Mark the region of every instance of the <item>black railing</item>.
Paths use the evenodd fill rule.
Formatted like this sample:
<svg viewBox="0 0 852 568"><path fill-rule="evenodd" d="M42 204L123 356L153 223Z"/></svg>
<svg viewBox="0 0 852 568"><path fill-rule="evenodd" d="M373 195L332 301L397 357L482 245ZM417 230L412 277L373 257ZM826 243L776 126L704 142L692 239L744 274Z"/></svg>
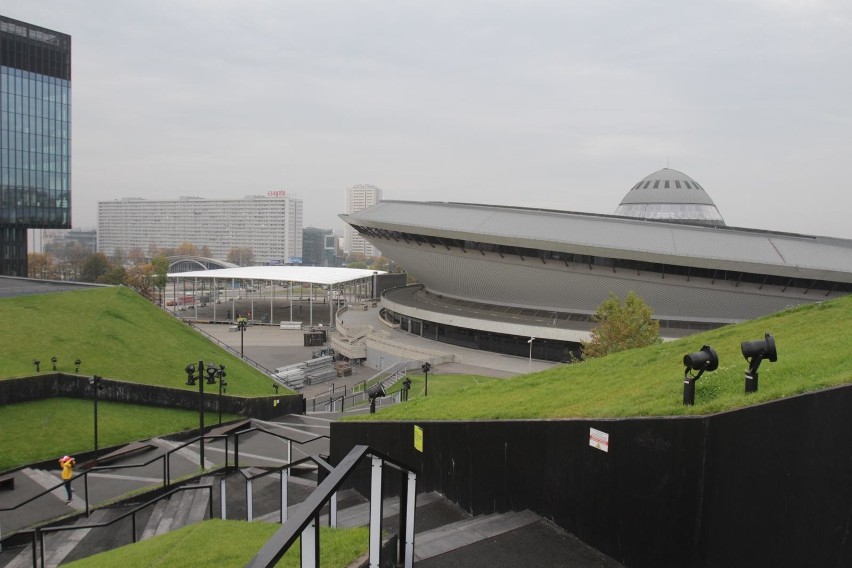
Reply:
<svg viewBox="0 0 852 568"><path fill-rule="evenodd" d="M239 440L241 435L256 432L261 432L287 441L287 463L292 462L293 447L293 443L300 445L304 445L322 439L330 439L328 435L321 435L302 441L294 440L287 436L273 432L258 426L257 426L234 433L234 442L235 446L234 453L234 467L239 468Z"/></svg>
<svg viewBox="0 0 852 568"><path fill-rule="evenodd" d="M282 525L287 521L288 513L288 495L287 484L291 469L305 463L312 462L327 472L334 470L326 461L315 455L311 455L284 465L276 467L270 467L242 469L238 470L243 477L245 482L246 520L250 522L254 520L253 501L253 481L275 474L279 474L279 500L280 504L279 521ZM337 498L333 495L330 503L329 526L336 527ZM321 476L318 476L318 486L320 482Z"/></svg>
<svg viewBox="0 0 852 568"><path fill-rule="evenodd" d="M85 516L91 516L91 505L89 497L89 476L94 473L122 469L143 468L162 459L163 463L163 487L167 488L171 483L170 476L170 461L171 455L180 450L199 441L203 437L197 437L182 444L144 462L140 463L115 465L111 466L96 466L71 477L70 482L82 478L84 487ZM0 508L0 513L16 510L32 502L61 488L65 485L66 479L56 485L46 489L10 507ZM228 435L204 435L204 439L225 439L225 468L228 464Z"/></svg>
<svg viewBox="0 0 852 568"><path fill-rule="evenodd" d="M109 527L127 517L131 517L132 537L132 542L136 543L138 539L137 532L136 514L150 506L179 492L199 490L209 490L208 505L209 518L213 517L213 484L200 484L198 485L189 485L176 488L149 501L108 521L83 525L44 527L22 531L23 534L32 533L33 567L45 566L45 534L63 532L61 531L92 529ZM38 555L36 549L38 545Z"/></svg>
<svg viewBox="0 0 852 568"><path fill-rule="evenodd" d="M272 568L296 541L300 540L302 567L319 567L320 552L319 517L322 509L365 457L371 457L371 478L369 544L369 566L380 566L382 551L382 471L385 464L402 472L400 493L399 534L400 543L396 560L406 568L413 567L414 545L414 516L416 491L416 472L408 466L364 445L354 447L340 463L264 546L247 565L248 568Z"/></svg>

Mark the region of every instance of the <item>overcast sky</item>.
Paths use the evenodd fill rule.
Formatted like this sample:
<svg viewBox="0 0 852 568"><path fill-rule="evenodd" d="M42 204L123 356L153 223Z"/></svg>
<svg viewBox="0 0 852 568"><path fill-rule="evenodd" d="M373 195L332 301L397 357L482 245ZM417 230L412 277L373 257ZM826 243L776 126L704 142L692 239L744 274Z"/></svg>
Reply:
<svg viewBox="0 0 852 568"><path fill-rule="evenodd" d="M852 1L763 0L723 1L421 1L417 2L156 0L28 0L4 3L1 14L73 35L73 220L75 227L95 227L98 201L123 197L174 198L184 195L231 198L283 189L304 200L304 225L341 229L345 189L357 183L381 186L386 199L458 201L611 213L637 180L667 165L695 178L708 192L729 225L852 238Z"/></svg>

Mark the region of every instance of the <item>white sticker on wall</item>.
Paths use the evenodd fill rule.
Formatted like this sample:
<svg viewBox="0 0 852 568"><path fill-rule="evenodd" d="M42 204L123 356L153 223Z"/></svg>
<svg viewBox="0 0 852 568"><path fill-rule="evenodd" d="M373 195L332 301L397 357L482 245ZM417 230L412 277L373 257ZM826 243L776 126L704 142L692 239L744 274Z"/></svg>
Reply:
<svg viewBox="0 0 852 568"><path fill-rule="evenodd" d="M589 445L597 449L608 452L609 446L609 434L605 432L592 428L590 428L589 437Z"/></svg>

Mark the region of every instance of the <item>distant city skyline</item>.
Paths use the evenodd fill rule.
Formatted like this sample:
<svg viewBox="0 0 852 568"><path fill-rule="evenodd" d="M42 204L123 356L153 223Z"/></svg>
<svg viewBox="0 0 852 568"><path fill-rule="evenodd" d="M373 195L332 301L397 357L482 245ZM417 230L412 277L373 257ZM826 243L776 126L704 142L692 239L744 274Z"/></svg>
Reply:
<svg viewBox="0 0 852 568"><path fill-rule="evenodd" d="M637 3L476 2L412 4L328 2L319 3L156 1L151 2L31 0L3 7L3 15L69 33L73 38L73 227L95 227L98 201L133 196L157 200L180 195L230 199L279 189L304 200L304 225L343 230L341 192L356 184L381 186L385 199L450 201L524 206L612 214L630 188L648 174L668 165L701 183L729 225L850 238L852 126L852 77L842 70L852 68L852 4L836 1L733 0L692 3L656 1Z"/></svg>

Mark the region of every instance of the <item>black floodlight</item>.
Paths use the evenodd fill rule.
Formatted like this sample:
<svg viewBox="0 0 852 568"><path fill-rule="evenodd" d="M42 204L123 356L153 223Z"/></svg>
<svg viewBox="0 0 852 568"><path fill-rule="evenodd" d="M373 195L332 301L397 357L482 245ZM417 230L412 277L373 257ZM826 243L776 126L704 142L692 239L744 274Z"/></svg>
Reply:
<svg viewBox="0 0 852 568"><path fill-rule="evenodd" d="M277 383L273 383L273 385L272 385L275 392L277 395L279 392L279 386Z"/></svg>
<svg viewBox="0 0 852 568"><path fill-rule="evenodd" d="M745 374L745 393L758 391L758 369L762 360L767 359L771 362L777 361L777 352L774 337L770 334L766 332L764 340L745 341L741 343L741 349L744 357L749 363L749 367Z"/></svg>
<svg viewBox="0 0 852 568"><path fill-rule="evenodd" d="M33 359L32 364L35 365L36 369L36 372L40 372L40 360L36 359Z"/></svg>
<svg viewBox="0 0 852 568"><path fill-rule="evenodd" d="M187 380L186 385L190 386L194 386L196 384L195 371L196 369L194 364L190 364L185 367L185 371L187 375Z"/></svg>
<svg viewBox="0 0 852 568"><path fill-rule="evenodd" d="M375 413L376 398L386 396L383 385L380 383L375 384L367 390L367 395L370 401L370 412L371 414Z"/></svg>
<svg viewBox="0 0 852 568"><path fill-rule="evenodd" d="M57 363L57 357L55 356L54 355L51 359L51 360L53 367L53 371L56 371L57 369L56 365Z"/></svg>
<svg viewBox="0 0 852 568"><path fill-rule="evenodd" d="M104 387L100 384L103 377L95 375L88 379L89 384L95 389L98 390L103 390Z"/></svg>
<svg viewBox="0 0 852 568"><path fill-rule="evenodd" d="M370 399L373 399L386 396L383 386L380 382L368 389L367 394Z"/></svg>
<svg viewBox="0 0 852 568"><path fill-rule="evenodd" d="M695 382L700 378L705 371L713 371L717 369L719 362L717 353L709 345L704 345L699 352L692 353L684 356L683 363L685 367L684 380L683 405L694 405ZM698 373L690 374L691 371Z"/></svg>
<svg viewBox="0 0 852 568"><path fill-rule="evenodd" d="M216 383L216 378L218 370L212 363L207 365L206 371L207 377L206 382L211 385Z"/></svg>
<svg viewBox="0 0 852 568"><path fill-rule="evenodd" d="M79 372L79 368L81 364L81 360L79 358L75 360L75 373Z"/></svg>

